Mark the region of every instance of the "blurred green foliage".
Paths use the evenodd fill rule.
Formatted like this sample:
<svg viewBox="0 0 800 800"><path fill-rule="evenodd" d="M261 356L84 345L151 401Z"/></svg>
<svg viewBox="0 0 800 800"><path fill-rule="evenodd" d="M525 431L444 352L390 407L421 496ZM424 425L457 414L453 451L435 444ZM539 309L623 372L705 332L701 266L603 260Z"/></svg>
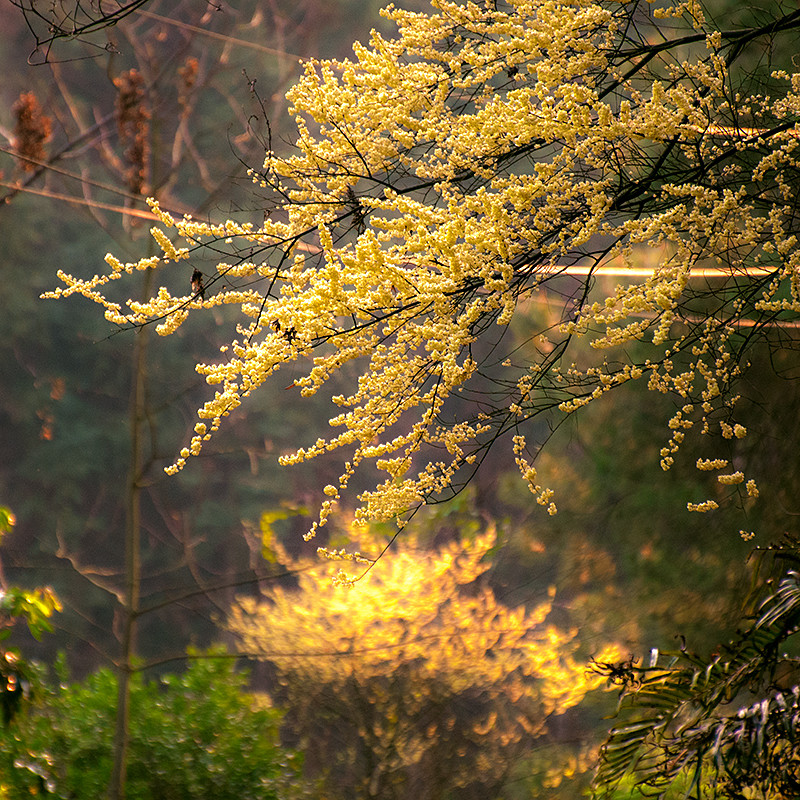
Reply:
<svg viewBox="0 0 800 800"><path fill-rule="evenodd" d="M219 800L282 800L306 796L300 779L301 757L281 747L277 733L282 714L257 697L247 693L247 673L234 670L233 659L222 648L205 652L189 651L190 663L186 673L165 675L159 680L145 680L139 673L132 679L130 751L126 792L128 800L186 800L204 798ZM82 682L68 683L65 662L59 664L60 682L55 686L40 678L40 687L31 709L0 733L1 768L0 773L0 799L14 800L47 794L63 798L98 798L104 796L111 768L111 748L118 679L111 670L101 669Z"/></svg>
<svg viewBox="0 0 800 800"><path fill-rule="evenodd" d="M18 622L24 623L32 635L38 640L44 632L53 632L50 618L54 612L61 610L61 605L53 590L47 587L27 591L15 585L7 585L2 579L2 572L0 568L0 642L7 640ZM6 727L19 712L23 699L30 695L31 669L16 647L0 644L0 709L3 723ZM16 517L9 508L0 506L0 543L16 523Z"/></svg>

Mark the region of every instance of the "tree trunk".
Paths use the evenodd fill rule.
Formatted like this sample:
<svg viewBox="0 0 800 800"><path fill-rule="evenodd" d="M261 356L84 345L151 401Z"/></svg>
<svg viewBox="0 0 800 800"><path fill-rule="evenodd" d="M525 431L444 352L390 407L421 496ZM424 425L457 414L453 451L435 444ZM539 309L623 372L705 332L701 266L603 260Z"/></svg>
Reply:
<svg viewBox="0 0 800 800"><path fill-rule="evenodd" d="M135 664L141 580L141 496L143 475L146 468L143 452L146 419L147 371L146 360L149 330L146 326L136 329L132 369L132 388L129 420L131 441L130 471L127 486L127 505L124 603L121 612L123 616L120 659L117 666L118 676L118 689L113 750L113 763L108 792L109 800L125 800L126 771L130 734L130 680L136 668ZM146 270L142 295L146 300L152 286L152 270Z"/></svg>

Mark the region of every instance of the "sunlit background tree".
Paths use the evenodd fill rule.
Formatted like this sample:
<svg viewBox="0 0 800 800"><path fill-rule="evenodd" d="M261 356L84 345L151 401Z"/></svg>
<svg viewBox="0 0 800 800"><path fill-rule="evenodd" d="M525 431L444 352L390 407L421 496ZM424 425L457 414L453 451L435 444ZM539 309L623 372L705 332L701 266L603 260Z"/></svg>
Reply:
<svg viewBox="0 0 800 800"><path fill-rule="evenodd" d="M355 587L336 586L333 567L281 557L297 575L297 587L269 587L261 600L244 599L234 607L228 623L239 639L242 654L267 662L275 671L275 699L290 710L284 723L291 740L301 743L311 769L326 777L330 797L480 798L500 795L509 782L532 782L523 770L561 775L580 751L579 743L561 753L561 763L551 750L536 765L536 749L547 743L550 722L577 705L602 681L586 672L585 658L576 657L579 644L574 630L562 630L547 620L552 606L551 598L532 608L510 608L499 602L488 580L489 554L498 543L496 531L443 545L433 551L408 536ZM615 646L598 647L594 654L600 660L620 657Z"/></svg>

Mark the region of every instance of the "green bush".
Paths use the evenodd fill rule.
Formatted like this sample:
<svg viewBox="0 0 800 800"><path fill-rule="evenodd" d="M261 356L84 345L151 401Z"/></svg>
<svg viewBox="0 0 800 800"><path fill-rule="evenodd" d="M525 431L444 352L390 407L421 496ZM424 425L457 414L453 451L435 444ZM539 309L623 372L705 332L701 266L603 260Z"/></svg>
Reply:
<svg viewBox="0 0 800 800"><path fill-rule="evenodd" d="M147 682L137 675L132 683L129 750L126 795L129 800L187 800L191 798L280 800L302 796L300 756L281 747L277 733L282 714L246 691L246 675L237 671L223 649L204 654L194 653L187 672ZM1 758L0 799L7 800L52 793L62 798L97 798L105 795L111 768L117 677L112 671L104 668L80 683L62 683L57 687L43 687L31 709L0 733Z"/></svg>

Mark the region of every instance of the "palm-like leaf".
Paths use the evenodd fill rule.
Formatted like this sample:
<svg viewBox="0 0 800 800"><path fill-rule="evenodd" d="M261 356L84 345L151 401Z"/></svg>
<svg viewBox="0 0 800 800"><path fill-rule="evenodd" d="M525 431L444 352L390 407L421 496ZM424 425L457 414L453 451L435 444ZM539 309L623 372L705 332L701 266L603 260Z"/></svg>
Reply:
<svg viewBox="0 0 800 800"><path fill-rule="evenodd" d="M622 684L618 720L602 748L594 794L601 796L627 778L644 793L659 797L680 785L682 797L750 798L754 790L766 796L800 797L800 689L793 685L800 662L783 654L789 639L797 633L800 620L800 574L790 570L758 606L758 616L740 638L711 659L703 659L685 650L653 656L648 667L632 660L622 665L596 665L599 670Z"/></svg>

